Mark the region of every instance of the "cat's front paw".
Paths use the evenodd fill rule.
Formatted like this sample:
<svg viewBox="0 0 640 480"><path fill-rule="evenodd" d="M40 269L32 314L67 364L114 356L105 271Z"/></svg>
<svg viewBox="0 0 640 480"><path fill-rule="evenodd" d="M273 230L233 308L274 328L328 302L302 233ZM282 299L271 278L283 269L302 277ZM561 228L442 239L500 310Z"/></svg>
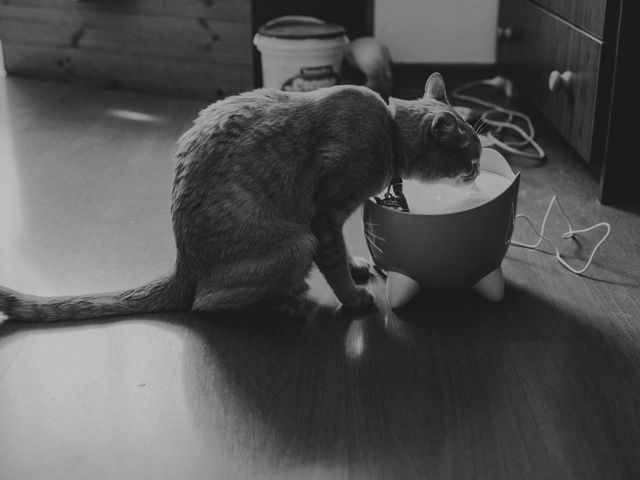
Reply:
<svg viewBox="0 0 640 480"><path fill-rule="evenodd" d="M340 295L339 299L345 307L352 308L363 308L368 306L373 303L373 297L369 291L362 287L356 287L356 288L343 295Z"/></svg>
<svg viewBox="0 0 640 480"><path fill-rule="evenodd" d="M356 283L362 283L366 282L369 278L370 272L370 266L369 261L362 257L356 256L350 259L349 264L349 268L350 274L353 279Z"/></svg>

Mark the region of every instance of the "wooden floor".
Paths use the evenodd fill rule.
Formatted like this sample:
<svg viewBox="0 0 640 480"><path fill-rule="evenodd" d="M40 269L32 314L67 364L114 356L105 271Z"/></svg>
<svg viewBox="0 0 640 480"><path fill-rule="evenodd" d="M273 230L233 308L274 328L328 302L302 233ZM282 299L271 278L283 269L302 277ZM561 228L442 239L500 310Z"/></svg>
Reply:
<svg viewBox="0 0 640 480"><path fill-rule="evenodd" d="M401 311L391 312L384 301L384 279L376 274L367 286L377 297L376 308L359 316L343 311L317 271L311 275L313 304L305 320L289 320L256 313L206 319L185 315L151 315L76 324L38 325L0 324L0 476L1 480L60 479L233 479L256 478L321 479L638 479L640 461L640 216L598 204L596 183L553 133L542 129L540 138L550 155L545 164L513 159L512 166L523 173L518 210L539 222L552 194L557 193L577 228L603 220L612 223L612 233L586 276L579 277L564 271L551 254L510 248L503 265L508 287L503 304L491 305L465 291L426 293ZM73 294L133 287L169 270L175 256L168 209L175 141L204 104L193 101L11 78L0 78L0 284L37 294ZM366 254L360 219L354 216L346 227L352 252ZM598 238L590 234L578 243L569 240L563 250L578 264ZM556 239L565 229L561 218L552 216L550 234ZM532 240L523 224L515 232L517 239Z"/></svg>

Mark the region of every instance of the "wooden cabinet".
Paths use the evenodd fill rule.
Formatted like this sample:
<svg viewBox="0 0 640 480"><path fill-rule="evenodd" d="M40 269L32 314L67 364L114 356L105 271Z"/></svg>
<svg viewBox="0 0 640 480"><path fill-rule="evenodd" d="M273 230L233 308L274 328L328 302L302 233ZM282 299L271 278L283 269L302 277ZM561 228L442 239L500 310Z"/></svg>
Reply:
<svg viewBox="0 0 640 480"><path fill-rule="evenodd" d="M595 95L601 50L601 44L595 39L582 33L571 25L526 1L508 1L502 11L501 23L508 23L517 41L505 43L501 48L501 61L508 63L518 74L519 89L527 93L528 98L554 125L584 158L591 158L595 115ZM558 81L553 90L549 88L549 80L555 78L553 72L563 73L570 72Z"/></svg>
<svg viewBox="0 0 640 480"><path fill-rule="evenodd" d="M10 73L36 76L62 80L84 78L110 85L142 89L149 91L201 96L211 99L253 88L253 54L250 0L220 0L212 1L190 0L83 1L61 0L3 0L0 4L0 37L3 47L5 69Z"/></svg>
<svg viewBox="0 0 640 480"><path fill-rule="evenodd" d="M640 95L626 87L628 76L638 71L637 28L630 26L634 14L638 14L638 3L627 0L502 0L499 15L498 61L508 75L513 78L520 93L547 118L588 164L591 170L600 181L602 202L612 204L640 204L640 163L638 150L633 147L638 116L634 110Z"/></svg>
<svg viewBox="0 0 640 480"><path fill-rule="evenodd" d="M537 4L556 14L570 23L585 31L590 33L599 38L603 38L607 0L537 0Z"/></svg>

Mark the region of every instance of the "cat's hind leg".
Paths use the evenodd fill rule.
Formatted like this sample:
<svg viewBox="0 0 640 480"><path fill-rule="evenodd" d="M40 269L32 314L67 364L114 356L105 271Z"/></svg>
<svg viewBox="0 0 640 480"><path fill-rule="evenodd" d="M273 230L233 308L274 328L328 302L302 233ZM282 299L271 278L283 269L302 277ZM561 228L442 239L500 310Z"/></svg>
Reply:
<svg viewBox="0 0 640 480"><path fill-rule="evenodd" d="M309 304L309 300L305 294L308 291L309 287L305 280L302 282L297 284L279 294L275 295L269 300L266 303L268 308L287 317L302 317L305 313Z"/></svg>
<svg viewBox="0 0 640 480"><path fill-rule="evenodd" d="M222 287L205 283L198 288L192 309L197 312L212 312L228 310L239 310L256 306L264 306L267 310L283 314L288 317L302 316L306 310L309 301L304 294L307 289L296 288L288 289L277 289L272 286L249 285L230 287Z"/></svg>
<svg viewBox="0 0 640 480"><path fill-rule="evenodd" d="M308 288L305 279L312 265L315 240L304 236L296 241L273 247L269 252L258 256L254 254L251 258L241 258L219 266L207 276L199 280L193 305L193 310L209 312L242 309L259 304L265 304L276 310L281 311L289 315L300 315L307 304L302 297Z"/></svg>

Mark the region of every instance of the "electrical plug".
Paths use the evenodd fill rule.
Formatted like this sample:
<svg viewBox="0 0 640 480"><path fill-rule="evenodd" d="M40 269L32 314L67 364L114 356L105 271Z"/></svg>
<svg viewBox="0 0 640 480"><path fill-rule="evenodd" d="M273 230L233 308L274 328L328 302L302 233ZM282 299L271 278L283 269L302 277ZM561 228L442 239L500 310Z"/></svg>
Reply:
<svg viewBox="0 0 640 480"><path fill-rule="evenodd" d="M492 86L497 90L502 93L509 98L513 97L514 93L514 89L512 81L502 76L497 76L483 81L483 84Z"/></svg>

